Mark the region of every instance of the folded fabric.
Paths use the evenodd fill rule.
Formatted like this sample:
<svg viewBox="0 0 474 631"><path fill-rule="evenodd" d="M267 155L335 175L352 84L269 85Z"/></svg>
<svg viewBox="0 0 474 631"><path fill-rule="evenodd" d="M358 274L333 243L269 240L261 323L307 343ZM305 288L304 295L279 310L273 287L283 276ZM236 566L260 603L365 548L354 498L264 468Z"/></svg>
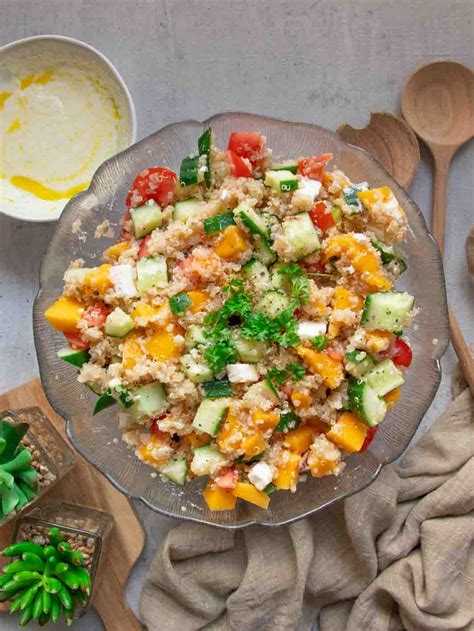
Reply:
<svg viewBox="0 0 474 631"><path fill-rule="evenodd" d="M279 529L252 527L240 532L231 532L185 522L171 530L153 562L142 594L141 616L149 631L190 631L195 629L253 631L309 630L319 616L320 631L421 631L474 629L474 402L466 388L415 446L409 449L399 464L386 466L373 484L358 494L317 514L313 517Z"/></svg>

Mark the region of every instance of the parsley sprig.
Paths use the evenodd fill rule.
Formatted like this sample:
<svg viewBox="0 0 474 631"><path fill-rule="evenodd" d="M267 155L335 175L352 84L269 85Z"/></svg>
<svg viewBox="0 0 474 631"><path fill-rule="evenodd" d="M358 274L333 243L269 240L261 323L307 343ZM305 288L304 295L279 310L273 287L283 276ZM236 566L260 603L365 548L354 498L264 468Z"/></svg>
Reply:
<svg viewBox="0 0 474 631"><path fill-rule="evenodd" d="M283 266L278 269L278 273L286 278L290 284L292 305L296 308L308 302L310 291L310 285L308 277L303 268L298 263L290 263L290 264Z"/></svg>
<svg viewBox="0 0 474 631"><path fill-rule="evenodd" d="M287 365L284 369L280 369L273 367L269 369L266 375L267 378L276 389L284 383L286 379L290 377L292 381L296 382L302 379L305 374L306 370L302 363L294 362Z"/></svg>

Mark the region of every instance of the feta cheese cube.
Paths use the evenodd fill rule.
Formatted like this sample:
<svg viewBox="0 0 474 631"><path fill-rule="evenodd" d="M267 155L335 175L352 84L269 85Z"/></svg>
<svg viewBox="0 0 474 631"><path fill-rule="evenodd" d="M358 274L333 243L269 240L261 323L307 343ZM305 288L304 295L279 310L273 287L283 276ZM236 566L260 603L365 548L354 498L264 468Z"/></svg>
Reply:
<svg viewBox="0 0 474 631"><path fill-rule="evenodd" d="M255 368L252 364L237 363L235 364L231 364L227 366L227 372L228 378L231 383L239 383L256 382L259 378L259 374Z"/></svg>
<svg viewBox="0 0 474 631"><path fill-rule="evenodd" d="M124 298L130 298L136 296L137 292L134 279L133 269L131 265L126 264L122 265L118 265L110 267L109 276L117 295Z"/></svg>
<svg viewBox="0 0 474 631"><path fill-rule="evenodd" d="M272 482L273 477L273 473L271 467L265 462L261 461L254 465L250 470L248 474L248 477L250 481L257 489L262 491L264 489Z"/></svg>
<svg viewBox="0 0 474 631"><path fill-rule="evenodd" d="M303 321L299 321L297 329L297 335L303 340L309 341L314 337L320 335L325 335L327 328L327 323L323 321L321 322Z"/></svg>

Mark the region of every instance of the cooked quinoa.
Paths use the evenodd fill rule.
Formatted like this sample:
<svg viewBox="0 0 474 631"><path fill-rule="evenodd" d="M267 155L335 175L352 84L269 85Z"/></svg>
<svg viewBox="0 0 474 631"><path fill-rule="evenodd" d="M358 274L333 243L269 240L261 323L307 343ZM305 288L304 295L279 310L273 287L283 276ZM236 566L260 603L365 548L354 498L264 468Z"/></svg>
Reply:
<svg viewBox="0 0 474 631"><path fill-rule="evenodd" d="M151 167L138 174L128 194L120 238L104 252L102 266L85 269L83 261L74 261L64 275L64 293L44 314L52 326L65 334L69 344L58 355L79 368L78 380L99 395L93 413L118 404L123 438L140 459L179 485L196 476L209 476L203 495L210 510L232 510L238 498L267 509L273 490L296 490L299 479L309 472L314 477L343 474L347 454L366 450L384 416L397 401L412 354L403 330L413 314L413 296L393 290L397 278L407 267L397 243L403 240L407 226L406 216L389 187L370 188L368 182L354 183L338 168L329 169L331 153L277 163L260 132L233 132L225 152L215 147L209 129L198 140L198 152L183 159L179 177L167 167ZM95 235L108 235L110 221L99 225Z"/></svg>

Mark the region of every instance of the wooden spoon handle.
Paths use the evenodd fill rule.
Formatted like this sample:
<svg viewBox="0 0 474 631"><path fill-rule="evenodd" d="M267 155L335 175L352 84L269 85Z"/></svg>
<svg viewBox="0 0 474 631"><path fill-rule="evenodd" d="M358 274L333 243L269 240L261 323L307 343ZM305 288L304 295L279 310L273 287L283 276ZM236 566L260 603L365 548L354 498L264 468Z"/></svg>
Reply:
<svg viewBox="0 0 474 631"><path fill-rule="evenodd" d="M448 176L449 168L452 156L452 152L446 153L440 153L437 151L433 151L434 163L434 181L433 196L432 219L432 232L438 243L442 256L444 252L444 241L446 217L447 194Z"/></svg>
<svg viewBox="0 0 474 631"><path fill-rule="evenodd" d="M450 307L449 310L449 318L451 333L451 340L463 372L470 389L472 395L474 398L474 362L470 350L465 341L456 318Z"/></svg>

